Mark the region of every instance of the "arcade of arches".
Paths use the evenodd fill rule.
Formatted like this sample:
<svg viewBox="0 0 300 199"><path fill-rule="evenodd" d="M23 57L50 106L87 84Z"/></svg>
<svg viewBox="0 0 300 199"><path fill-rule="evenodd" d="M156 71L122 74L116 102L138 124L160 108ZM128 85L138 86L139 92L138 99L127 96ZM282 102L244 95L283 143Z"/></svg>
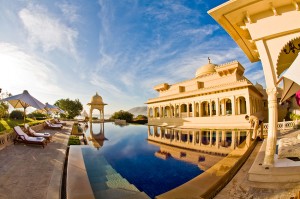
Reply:
<svg viewBox="0 0 300 199"><path fill-rule="evenodd" d="M196 72L195 78L171 85L165 83L155 86L154 89L159 92L159 97L147 100L148 108L148 125L160 125L165 124L174 126L213 127L220 126L218 127L231 126L245 128L249 128L249 124L245 117L246 114L250 115L254 114L261 115L264 109L263 104L263 95L257 85L254 86L247 78L243 76L245 68L237 61L230 62L220 65L211 64L209 60L209 63L199 68Z"/></svg>
<svg viewBox="0 0 300 199"><path fill-rule="evenodd" d="M148 107L148 118L171 118L178 117L176 118L195 117L204 117L232 115L252 114L262 110L262 104L260 99L252 99L252 97L248 103L245 97L241 96L237 97L233 96L232 98L218 99L198 101L179 103L175 103L173 104L167 103L157 106L152 106ZM249 110L247 110L247 104L250 104ZM233 100L235 102L233 105Z"/></svg>

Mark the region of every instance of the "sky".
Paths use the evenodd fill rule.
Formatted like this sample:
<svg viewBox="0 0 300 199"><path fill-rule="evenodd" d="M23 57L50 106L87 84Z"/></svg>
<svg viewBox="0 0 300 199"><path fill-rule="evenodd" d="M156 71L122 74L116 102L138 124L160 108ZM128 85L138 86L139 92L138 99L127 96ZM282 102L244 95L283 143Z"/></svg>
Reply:
<svg viewBox="0 0 300 199"><path fill-rule="evenodd" d="M0 87L3 92L8 92L14 95L21 93L25 90L42 102L53 104L58 100L68 98L72 100L78 99L84 105L84 109L89 110L87 104L96 93L102 96L104 102L108 104L105 108L105 114L111 114L120 110L127 110L139 106L146 106L145 102L149 99L157 97L158 93L152 88L156 85L165 82L171 84L193 78L197 69L208 63L208 56L213 64L221 64L237 59L245 68L245 75L253 84L257 82L265 86L265 82L261 62L251 63L243 52L231 38L207 12L209 10L227 1L224 0L207 1L203 0L76 0L69 1L63 0L42 1L38 0L0 0Z"/></svg>

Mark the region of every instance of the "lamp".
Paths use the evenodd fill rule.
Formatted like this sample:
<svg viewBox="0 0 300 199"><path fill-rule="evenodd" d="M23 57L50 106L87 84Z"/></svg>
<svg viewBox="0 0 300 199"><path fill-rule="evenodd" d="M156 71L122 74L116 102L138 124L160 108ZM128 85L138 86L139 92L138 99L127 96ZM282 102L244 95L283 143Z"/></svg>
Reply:
<svg viewBox="0 0 300 199"><path fill-rule="evenodd" d="M295 50L300 50L300 43L299 43L297 48L293 43L294 42L289 42L288 45L288 50L286 49L284 49L284 51L286 54L290 54L288 53L293 52L295 55Z"/></svg>

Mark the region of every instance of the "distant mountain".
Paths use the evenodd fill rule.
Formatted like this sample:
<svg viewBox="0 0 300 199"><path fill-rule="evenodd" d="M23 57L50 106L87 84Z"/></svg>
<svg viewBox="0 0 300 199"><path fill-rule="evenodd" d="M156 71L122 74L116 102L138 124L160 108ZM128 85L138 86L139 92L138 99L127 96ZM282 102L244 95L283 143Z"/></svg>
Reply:
<svg viewBox="0 0 300 199"><path fill-rule="evenodd" d="M143 115L147 116L147 106L143 106L139 107L136 107L132 108L129 110L127 111L131 113L135 116L135 117L139 115Z"/></svg>

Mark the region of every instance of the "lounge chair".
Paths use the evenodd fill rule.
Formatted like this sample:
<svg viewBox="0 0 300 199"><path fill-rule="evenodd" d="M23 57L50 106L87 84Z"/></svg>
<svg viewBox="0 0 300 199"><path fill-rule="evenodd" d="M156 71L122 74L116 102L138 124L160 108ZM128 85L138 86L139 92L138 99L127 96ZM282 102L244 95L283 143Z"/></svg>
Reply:
<svg viewBox="0 0 300 199"><path fill-rule="evenodd" d="M41 137L31 137L29 136L25 133L24 132L19 126L15 126L14 128L14 132L15 130L17 136L16 137L14 140L14 144L18 142L20 143L31 144L40 145L44 148L47 143L45 138Z"/></svg>
<svg viewBox="0 0 300 199"><path fill-rule="evenodd" d="M63 125L61 124L54 124L47 120L45 121L46 123L46 127L52 129L62 129L63 127Z"/></svg>
<svg viewBox="0 0 300 199"><path fill-rule="evenodd" d="M28 135L34 137L43 137L48 141L50 142L51 138L52 140L52 135L49 133L38 133L33 130L28 124L26 124L24 125L25 129L26 130Z"/></svg>
<svg viewBox="0 0 300 199"><path fill-rule="evenodd" d="M66 122L63 122L56 118L54 120L54 124L60 124L64 126L66 126Z"/></svg>

